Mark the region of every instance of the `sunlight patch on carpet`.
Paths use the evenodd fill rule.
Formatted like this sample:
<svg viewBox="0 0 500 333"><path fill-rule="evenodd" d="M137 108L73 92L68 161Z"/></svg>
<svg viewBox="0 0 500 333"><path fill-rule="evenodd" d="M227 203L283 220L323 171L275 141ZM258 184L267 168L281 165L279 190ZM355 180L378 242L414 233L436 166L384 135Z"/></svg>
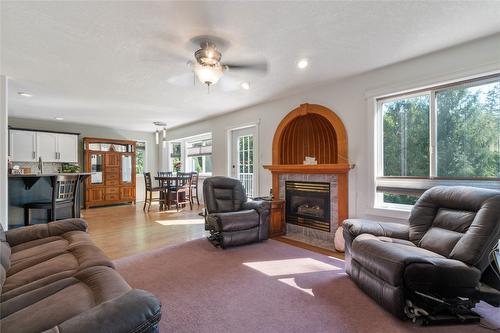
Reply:
<svg viewBox="0 0 500 333"><path fill-rule="evenodd" d="M310 273L326 271L334 271L341 270L341 268L310 258L298 258L294 259L274 260L269 261L249 262L242 264L256 270L269 276L291 275L295 274Z"/></svg>
<svg viewBox="0 0 500 333"><path fill-rule="evenodd" d="M156 220L155 222L165 226L184 225L191 225L204 224L204 220L200 219L177 219L175 220Z"/></svg>
<svg viewBox="0 0 500 333"><path fill-rule="evenodd" d="M297 289L312 296L314 296L312 289L303 288L297 285L296 281L295 283L295 278L284 278L282 279L278 279L278 281L279 281Z"/></svg>

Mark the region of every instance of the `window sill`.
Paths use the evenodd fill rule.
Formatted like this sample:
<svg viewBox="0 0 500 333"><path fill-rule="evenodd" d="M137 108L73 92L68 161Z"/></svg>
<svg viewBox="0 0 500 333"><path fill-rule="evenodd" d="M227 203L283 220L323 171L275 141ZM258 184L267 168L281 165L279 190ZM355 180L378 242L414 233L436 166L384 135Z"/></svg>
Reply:
<svg viewBox="0 0 500 333"><path fill-rule="evenodd" d="M407 220L409 217L412 207L413 206L399 205L378 205L371 208L366 209L366 214L371 215L378 217L385 217L395 219Z"/></svg>

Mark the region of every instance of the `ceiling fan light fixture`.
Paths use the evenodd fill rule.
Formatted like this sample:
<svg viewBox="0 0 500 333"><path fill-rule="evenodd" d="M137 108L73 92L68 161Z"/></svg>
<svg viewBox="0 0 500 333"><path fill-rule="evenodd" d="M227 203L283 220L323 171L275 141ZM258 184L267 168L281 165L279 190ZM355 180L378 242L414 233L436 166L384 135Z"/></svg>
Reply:
<svg viewBox="0 0 500 333"><path fill-rule="evenodd" d="M197 77L200 82L209 86L217 83L223 74L223 67L218 63L212 66L196 64L194 68L194 71Z"/></svg>
<svg viewBox="0 0 500 333"><path fill-rule="evenodd" d="M241 85L242 89L247 90L251 89L250 88L250 86L249 82L242 82Z"/></svg>
<svg viewBox="0 0 500 333"><path fill-rule="evenodd" d="M308 65L308 60L306 59L302 59L298 61L297 66L300 69L305 69Z"/></svg>

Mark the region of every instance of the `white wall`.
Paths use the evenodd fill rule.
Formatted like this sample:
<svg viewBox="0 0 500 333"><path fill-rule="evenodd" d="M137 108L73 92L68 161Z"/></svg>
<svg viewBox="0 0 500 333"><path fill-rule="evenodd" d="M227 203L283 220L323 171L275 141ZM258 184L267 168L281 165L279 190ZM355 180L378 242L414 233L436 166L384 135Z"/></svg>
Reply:
<svg viewBox="0 0 500 333"><path fill-rule="evenodd" d="M349 175L349 217L377 215L389 218L404 218L409 214L405 212L391 212L371 209L374 190L373 151L373 122L374 118L373 97L394 92L421 87L450 80L456 80L465 77L500 70L500 33L493 36L382 68L335 82L310 88L302 92L288 97L247 108L234 112L169 130L168 139L190 136L207 132L213 132L214 175L227 175L227 130L247 124L260 122L259 131L260 178L259 183L260 195L268 194L271 186L271 174L261 166L272 163L272 141L275 130L283 117L293 109L302 103L311 103L324 105L338 114L346 126L349 143L349 160L357 166Z"/></svg>
<svg viewBox="0 0 500 333"><path fill-rule="evenodd" d="M1 75L0 78L0 223L6 231L8 227L8 174L7 166L8 146L8 102L7 98L8 94L8 81L5 75Z"/></svg>

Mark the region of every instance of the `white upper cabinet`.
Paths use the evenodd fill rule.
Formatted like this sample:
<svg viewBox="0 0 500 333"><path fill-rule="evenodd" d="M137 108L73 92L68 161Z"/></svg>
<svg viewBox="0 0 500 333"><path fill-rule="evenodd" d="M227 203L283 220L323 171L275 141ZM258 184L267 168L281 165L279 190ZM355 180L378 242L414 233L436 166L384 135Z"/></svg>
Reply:
<svg viewBox="0 0 500 333"><path fill-rule="evenodd" d="M13 161L37 161L36 148L36 132L31 131L15 130L10 130L9 134L9 145L10 155Z"/></svg>
<svg viewBox="0 0 500 333"><path fill-rule="evenodd" d="M20 130L10 130L9 144L10 154L12 157L12 161L19 162L36 162L40 156L44 162L73 163L78 163L78 135L74 134L67 134L47 132L30 131Z"/></svg>
<svg viewBox="0 0 500 333"><path fill-rule="evenodd" d="M57 134L58 150L57 149L59 159L58 160L59 162L70 163L78 163L78 136L71 134Z"/></svg>
<svg viewBox="0 0 500 333"><path fill-rule="evenodd" d="M40 156L43 162L59 162L58 155L58 148L57 150L58 142L58 134L54 133L46 132L36 132L37 160Z"/></svg>

